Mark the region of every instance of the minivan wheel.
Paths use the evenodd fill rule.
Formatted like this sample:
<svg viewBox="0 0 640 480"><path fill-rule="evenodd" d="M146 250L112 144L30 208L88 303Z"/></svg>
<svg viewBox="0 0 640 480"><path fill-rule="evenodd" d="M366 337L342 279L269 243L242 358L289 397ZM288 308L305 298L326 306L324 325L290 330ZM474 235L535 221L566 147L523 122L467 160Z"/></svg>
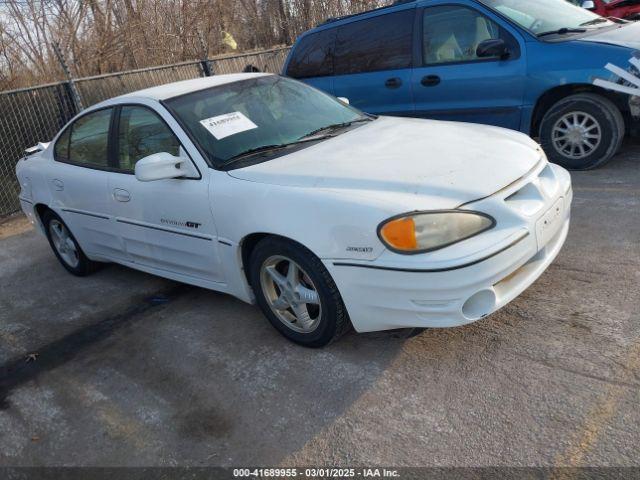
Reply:
<svg viewBox="0 0 640 480"><path fill-rule="evenodd" d="M311 252L302 246L279 237L266 237L256 246L251 255L249 269L250 279L258 305L272 325L288 339L303 346L316 348L325 346L339 338L350 329L351 324L343 302L336 285L321 261Z"/></svg>
<svg viewBox="0 0 640 480"><path fill-rule="evenodd" d="M92 261L86 257L80 246L71 232L64 222L57 214L48 209L42 216L41 220L44 227L47 238L54 253L59 261L65 269L74 275L79 276L85 276L95 271L100 264Z"/></svg>
<svg viewBox="0 0 640 480"><path fill-rule="evenodd" d="M608 162L617 153L621 146L625 135L625 124L621 113L615 105L608 99L596 94L582 93L569 96L555 104L544 116L541 124L540 133L541 143L550 161L574 170L584 170L596 168Z"/></svg>

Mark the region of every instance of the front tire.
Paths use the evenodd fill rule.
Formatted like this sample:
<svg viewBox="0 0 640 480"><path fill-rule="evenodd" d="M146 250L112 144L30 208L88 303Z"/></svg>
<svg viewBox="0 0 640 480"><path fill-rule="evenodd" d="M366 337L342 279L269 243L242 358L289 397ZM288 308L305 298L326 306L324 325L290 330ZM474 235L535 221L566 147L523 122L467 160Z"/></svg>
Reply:
<svg viewBox="0 0 640 480"><path fill-rule="evenodd" d="M280 333L293 342L308 347L316 348L323 347L336 340L349 330L351 325L346 309L336 285L321 261L310 251L298 244L279 237L267 237L258 243L251 255L249 267L249 277L259 306L269 321Z"/></svg>
<svg viewBox="0 0 640 480"><path fill-rule="evenodd" d="M624 139L625 131L625 124L621 112L611 101L600 95L588 93L582 93L569 96L552 106L542 119L540 131L540 138L542 146L550 161L572 170L584 170L593 169L603 165L612 159L619 150Z"/></svg>
<svg viewBox="0 0 640 480"><path fill-rule="evenodd" d="M93 272L98 268L99 264L87 258L74 236L61 218L53 211L47 210L41 218L47 238L52 249L57 258L64 268L72 274L80 277L88 275Z"/></svg>

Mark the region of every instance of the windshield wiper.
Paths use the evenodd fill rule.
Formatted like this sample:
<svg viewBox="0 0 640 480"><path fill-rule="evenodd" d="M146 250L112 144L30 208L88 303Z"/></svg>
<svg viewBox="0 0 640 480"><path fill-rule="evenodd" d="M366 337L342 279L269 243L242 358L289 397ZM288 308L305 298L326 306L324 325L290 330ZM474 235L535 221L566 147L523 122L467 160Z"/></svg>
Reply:
<svg viewBox="0 0 640 480"><path fill-rule="evenodd" d="M364 117L352 121L334 124L322 127L312 131L302 136L300 140L306 139L314 136L322 132L329 131L334 131L339 129L348 127L356 123L359 123L371 121L374 119Z"/></svg>
<svg viewBox="0 0 640 480"><path fill-rule="evenodd" d="M326 126L317 129L304 135L297 140L296 141L280 144L265 145L249 149L234 156L221 165L223 167L227 167L232 164L242 160L248 157L262 153L266 153L283 149L300 144L305 143L324 140L335 136L329 133L323 135L319 135L324 132L331 132L341 128L345 128L353 124L373 120L373 118L364 117L349 122L345 122Z"/></svg>
<svg viewBox="0 0 640 480"><path fill-rule="evenodd" d="M538 38L551 35L565 35L571 33L583 33L587 31L587 29L583 28L571 28L565 27L557 30L550 31L544 32L537 34Z"/></svg>
<svg viewBox="0 0 640 480"><path fill-rule="evenodd" d="M222 168L246 158L252 156L262 153L266 153L283 149L304 143L307 143L315 141L319 141L333 137L333 135L324 135L320 136L315 136L312 138L302 138L293 142L260 146L246 150L234 156L223 164L222 163Z"/></svg>
<svg viewBox="0 0 640 480"><path fill-rule="evenodd" d="M600 18L595 18L586 22L584 22L579 25L580 27L584 26L597 25L595 24L611 21L606 18L602 17L598 17Z"/></svg>
<svg viewBox="0 0 640 480"><path fill-rule="evenodd" d="M248 149L238 154L233 157L227 162L225 162L225 165L230 162L240 158L260 153L264 153L281 149L285 148L291 144L286 143L284 144L278 144L266 145Z"/></svg>

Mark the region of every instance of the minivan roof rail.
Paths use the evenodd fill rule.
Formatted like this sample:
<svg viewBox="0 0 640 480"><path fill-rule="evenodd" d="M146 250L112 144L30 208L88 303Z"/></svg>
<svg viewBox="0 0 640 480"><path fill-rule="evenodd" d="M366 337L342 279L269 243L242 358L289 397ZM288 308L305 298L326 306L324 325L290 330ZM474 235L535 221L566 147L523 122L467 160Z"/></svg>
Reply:
<svg viewBox="0 0 640 480"><path fill-rule="evenodd" d="M345 19L359 16L368 13L372 12L386 9L400 5L408 3L412 3L417 0L395 0L389 5L353 14L335 17L329 17L322 23L319 25L324 25Z"/></svg>

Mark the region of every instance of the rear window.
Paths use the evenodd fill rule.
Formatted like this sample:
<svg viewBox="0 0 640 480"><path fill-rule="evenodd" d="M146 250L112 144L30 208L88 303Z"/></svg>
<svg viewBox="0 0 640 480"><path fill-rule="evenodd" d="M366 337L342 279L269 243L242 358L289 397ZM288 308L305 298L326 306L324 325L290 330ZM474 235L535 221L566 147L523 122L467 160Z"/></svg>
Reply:
<svg viewBox="0 0 640 480"><path fill-rule="evenodd" d="M312 34L306 36L300 40L294 50L293 55L286 72L288 76L295 78L302 78L328 76L333 74L333 52L336 33L336 29L331 29Z"/></svg>
<svg viewBox="0 0 640 480"><path fill-rule="evenodd" d="M338 28L334 58L334 71L336 75L409 68L412 64L412 41L415 10L409 9L347 24Z"/></svg>

